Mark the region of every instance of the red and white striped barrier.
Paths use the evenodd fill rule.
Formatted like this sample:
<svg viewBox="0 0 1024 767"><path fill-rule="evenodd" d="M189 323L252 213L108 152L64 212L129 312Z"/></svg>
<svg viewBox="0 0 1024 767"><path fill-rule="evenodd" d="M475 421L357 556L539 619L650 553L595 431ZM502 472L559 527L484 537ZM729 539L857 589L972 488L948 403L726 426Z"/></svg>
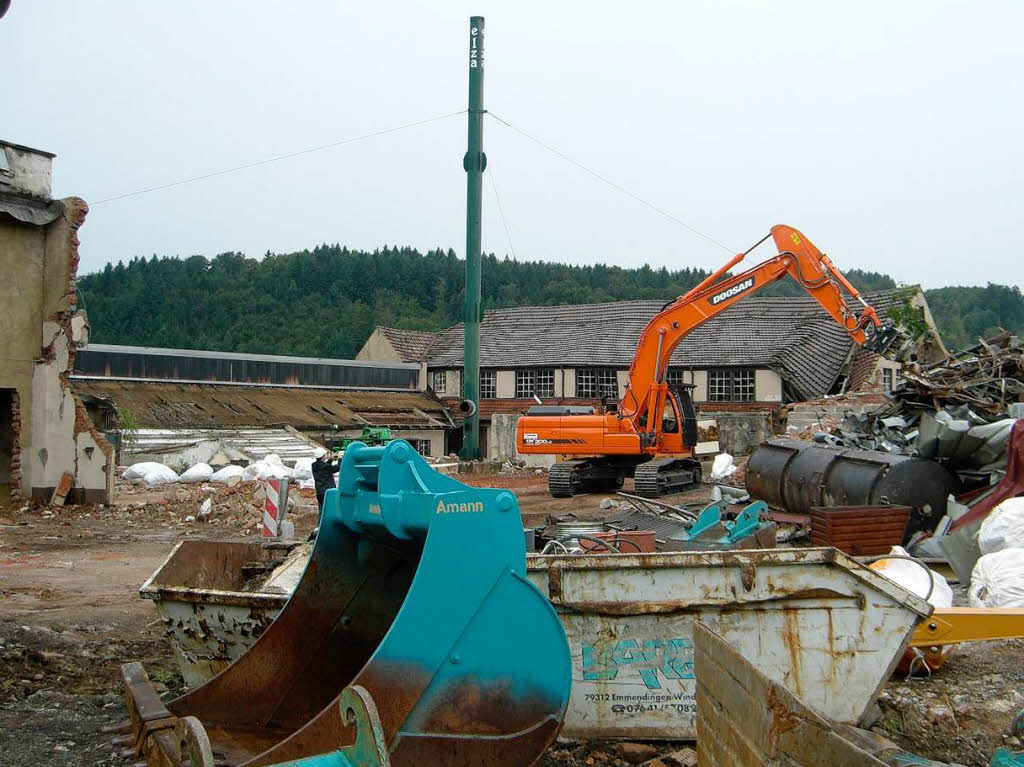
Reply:
<svg viewBox="0 0 1024 767"><path fill-rule="evenodd" d="M281 525L286 512L287 496L287 480L274 478L266 481L262 535L263 540L279 538Z"/></svg>

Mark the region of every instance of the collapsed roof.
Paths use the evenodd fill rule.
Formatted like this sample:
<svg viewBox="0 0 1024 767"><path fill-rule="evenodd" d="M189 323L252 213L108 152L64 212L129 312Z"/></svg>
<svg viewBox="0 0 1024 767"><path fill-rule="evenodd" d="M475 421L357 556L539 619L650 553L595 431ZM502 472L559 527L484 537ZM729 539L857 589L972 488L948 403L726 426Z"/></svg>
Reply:
<svg viewBox="0 0 1024 767"><path fill-rule="evenodd" d="M314 430L360 428L365 425L412 429L434 429L446 427L452 423L441 402L430 393L419 391L389 391L322 389L303 387L273 387L83 379L73 377L71 381L73 390L87 402L97 400L130 410L140 428L225 428L287 425L297 429Z"/></svg>

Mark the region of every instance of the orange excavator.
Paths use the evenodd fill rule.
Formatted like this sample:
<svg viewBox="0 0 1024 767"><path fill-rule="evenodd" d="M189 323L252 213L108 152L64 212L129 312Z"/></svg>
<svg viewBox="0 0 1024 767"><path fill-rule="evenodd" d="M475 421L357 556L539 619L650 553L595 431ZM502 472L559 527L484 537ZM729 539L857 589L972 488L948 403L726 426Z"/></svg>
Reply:
<svg viewBox="0 0 1024 767"><path fill-rule="evenodd" d="M898 335L894 328L883 324L877 313L822 252L793 227L777 225L755 245L736 256L683 296L671 301L645 326L632 361L624 394L617 405L595 414L592 408L538 405L517 421L517 448L520 453L564 456L549 470L549 490L553 496L565 497L580 493L621 488L625 476L633 476L636 493L650 498L681 491L700 482L702 471L693 451L697 443L697 418L692 396L693 385L669 386L665 378L672 352L691 331L764 287L788 275L798 282L846 331L857 344L882 353ZM779 254L736 276L724 275L770 236L778 248ZM855 311L847 305L843 290L859 304Z"/></svg>

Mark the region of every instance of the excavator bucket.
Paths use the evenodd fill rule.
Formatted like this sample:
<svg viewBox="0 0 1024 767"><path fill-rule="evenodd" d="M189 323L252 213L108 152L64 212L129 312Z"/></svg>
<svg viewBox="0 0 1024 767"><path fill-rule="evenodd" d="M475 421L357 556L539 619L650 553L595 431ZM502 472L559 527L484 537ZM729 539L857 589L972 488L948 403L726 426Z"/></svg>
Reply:
<svg viewBox="0 0 1024 767"><path fill-rule="evenodd" d="M863 346L867 350L882 355L884 355L888 350L901 336L901 332L894 326L890 324L886 324L877 327L868 337Z"/></svg>
<svg viewBox="0 0 1024 767"><path fill-rule="evenodd" d="M432 469L406 441L395 441L383 446L349 445L341 463L338 489L328 491L315 547L302 579L285 608L249 651L207 683L163 706L138 663L122 667L132 725L123 742L153 767L254 767L288 764L322 767L369 767L373 765L529 765L541 755L560 729L570 689L570 655L564 630L548 599L526 579L524 535L517 500L509 491L469 487Z"/></svg>

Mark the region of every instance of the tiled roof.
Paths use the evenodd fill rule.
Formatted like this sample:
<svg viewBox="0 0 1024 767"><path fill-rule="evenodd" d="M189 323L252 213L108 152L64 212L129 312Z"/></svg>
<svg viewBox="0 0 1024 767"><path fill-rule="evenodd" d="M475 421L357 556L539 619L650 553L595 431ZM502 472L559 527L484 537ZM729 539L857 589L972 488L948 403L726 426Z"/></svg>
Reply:
<svg viewBox="0 0 1024 767"><path fill-rule="evenodd" d="M850 356L853 343L812 297L754 297L739 303L695 330L678 345L670 364L690 368L744 366L773 368L786 380L798 398L805 399L826 394ZM601 304L527 307L486 311L481 326L481 367L498 368L537 366L576 367L594 366L629 367L642 329L664 304L660 301L636 300ZM429 367L461 367L463 363L463 326L459 324L440 332L425 357ZM883 317L898 300L898 290L865 293L865 298Z"/></svg>
<svg viewBox="0 0 1024 767"><path fill-rule="evenodd" d="M423 360L440 334L436 332L405 330L387 327L379 327L380 332L386 337L403 362L419 362Z"/></svg>

